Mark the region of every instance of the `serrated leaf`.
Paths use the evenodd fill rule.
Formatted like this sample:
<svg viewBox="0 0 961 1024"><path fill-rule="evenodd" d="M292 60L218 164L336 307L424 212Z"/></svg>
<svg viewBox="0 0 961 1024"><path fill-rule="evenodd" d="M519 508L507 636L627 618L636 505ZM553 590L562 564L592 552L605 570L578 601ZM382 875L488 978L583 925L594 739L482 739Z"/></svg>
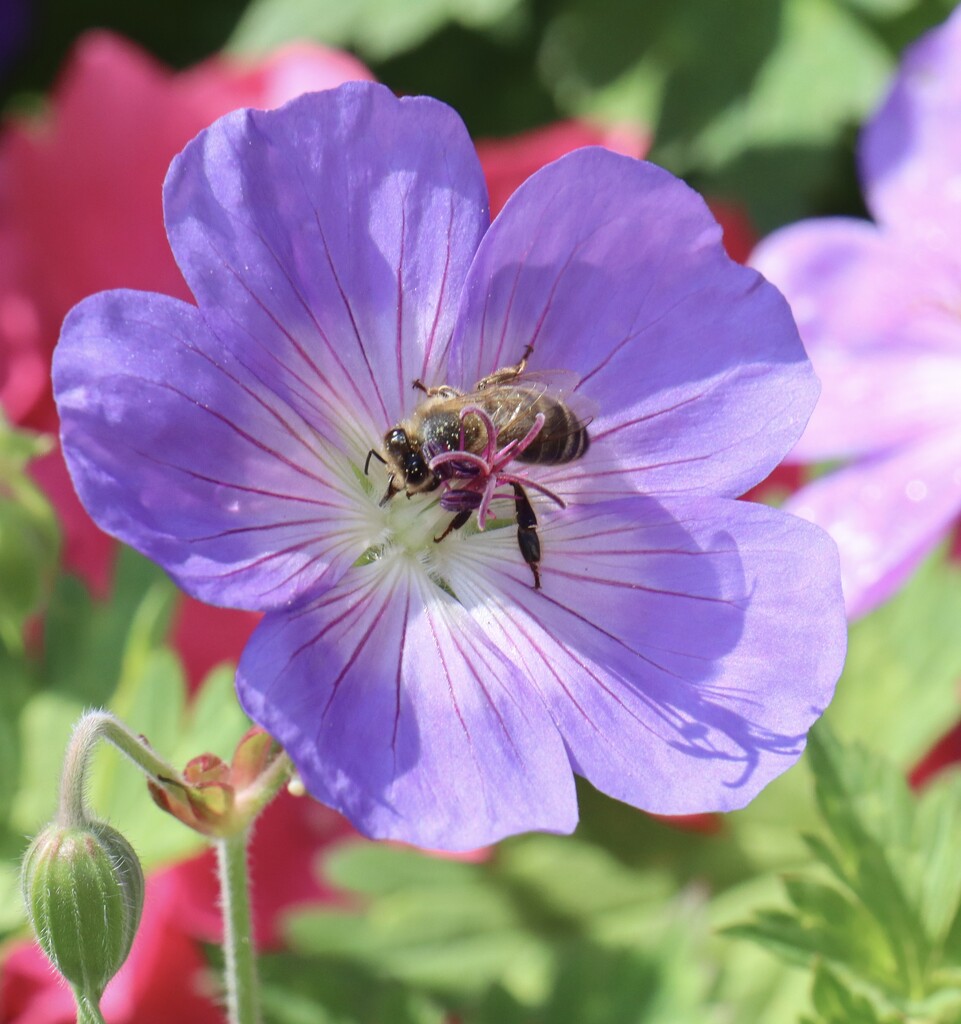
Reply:
<svg viewBox="0 0 961 1024"><path fill-rule="evenodd" d="M830 831L829 837L810 837L807 845L828 873L800 875L784 883L795 910L759 913L750 925L734 929L735 934L751 938L796 963L804 960L829 967L840 985L885 1013L897 1011L913 1018L917 1008L937 997L946 1005L955 1006L961 953L954 943L958 935L961 888L956 855L961 846L961 779L949 779L919 799L908 792L902 773L894 764L857 747L840 744L823 721L810 733L808 749L819 809ZM846 1020L843 1013L862 1014L861 1003L818 1008L825 1021ZM828 978L824 992L835 992Z"/></svg>
<svg viewBox="0 0 961 1024"><path fill-rule="evenodd" d="M751 940L798 966L809 966L813 958L819 954L824 943L823 935L803 925L794 914L784 911L759 911L751 923L733 925L726 929L726 934L732 937Z"/></svg>
<svg viewBox="0 0 961 1024"><path fill-rule="evenodd" d="M920 914L923 925L932 943L940 944L946 941L952 925L957 918L961 904L961 871L959 867L959 852L961 848L961 777L956 775L936 781L925 790L918 806L912 845L919 862L914 869L920 888Z"/></svg>
<svg viewBox="0 0 961 1024"><path fill-rule="evenodd" d="M785 879L785 888L800 917L800 922L809 929L811 951L817 955L846 966L867 976L880 971L882 976L898 969L883 931L865 906L846 892L813 879L796 877Z"/></svg>
<svg viewBox="0 0 961 1024"><path fill-rule="evenodd" d="M867 998L855 992L834 972L823 965L819 965L815 972L812 994L812 999L818 1015L818 1024L894 1024L890 1016L883 1016Z"/></svg>

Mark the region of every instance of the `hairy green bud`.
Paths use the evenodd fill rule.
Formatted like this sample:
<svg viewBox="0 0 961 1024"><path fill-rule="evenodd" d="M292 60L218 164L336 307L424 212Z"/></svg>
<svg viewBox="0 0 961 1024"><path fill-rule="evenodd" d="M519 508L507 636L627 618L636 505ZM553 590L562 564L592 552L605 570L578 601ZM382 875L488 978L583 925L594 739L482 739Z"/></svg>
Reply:
<svg viewBox="0 0 961 1024"><path fill-rule="evenodd" d="M26 853L22 869L22 887L28 915L40 945L53 964L76 991L98 1001L106 985L122 965L130 951L139 924L144 900L144 876L138 859L128 841L114 829L102 823L94 822L68 828L51 823L38 835Z"/></svg>

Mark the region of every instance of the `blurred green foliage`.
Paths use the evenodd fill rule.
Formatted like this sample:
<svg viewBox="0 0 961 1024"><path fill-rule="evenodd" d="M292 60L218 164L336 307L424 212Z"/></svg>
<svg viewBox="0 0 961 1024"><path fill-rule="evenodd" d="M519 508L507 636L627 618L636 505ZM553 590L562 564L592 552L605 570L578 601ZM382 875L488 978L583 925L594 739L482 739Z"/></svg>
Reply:
<svg viewBox="0 0 961 1024"><path fill-rule="evenodd" d="M407 849L354 843L327 857L322 869L350 898L345 907L305 909L288 921L292 952L265 961L267 1017L276 1024L442 1024L453 1012L470 1024L727 1024L881 1024L961 1020L961 871L961 788L955 775L917 797L903 783L905 773L958 714L961 569L938 556L929 560L896 598L852 629L846 673L809 755L744 810L720 819L714 832L691 832L646 816L579 784L582 821L574 839L532 835L504 842L482 863L441 860ZM116 0L47 0L34 6L33 39L4 83L1 99L23 106L25 94L48 89L74 38L86 28L108 27L126 34L174 67L184 67L223 47L249 55L296 36L353 49L397 92L434 94L456 106L476 136L503 136L573 115L627 124L651 140L651 155L710 195L740 203L760 232L803 216L862 212L854 155L858 127L879 100L901 48L952 10L953 0L407 0L213 0L134 5ZM0 896L0 938L22 928L15 860L54 807L61 758L72 725L84 707L109 706L176 764L206 749L225 756L246 726L232 693L231 670L215 672L192 702L167 637L174 589L161 571L128 551L121 554L109 600L93 602L81 582L58 572L58 526L25 469L44 445L3 426L0 430ZM135 843L148 868L197 849L196 838L153 806L136 771L106 750L98 759L91 796L96 807ZM43 614L42 638L31 639L30 624Z"/></svg>
<svg viewBox="0 0 961 1024"><path fill-rule="evenodd" d="M632 125L653 141L651 156L711 195L739 201L760 232L805 215L862 211L852 151L858 126L878 100L901 48L952 10L953 0L677 0L671 3L639 3L634 0L352 0L210 0L201 5L175 0L159 5L132 5L115 0L44 0L35 9L33 42L6 83L7 94L47 88L72 41L86 26L110 27L140 42L162 60L181 68L226 45L235 53L255 55L289 39L304 38L353 50L399 93L430 93L456 106L476 136L503 136L568 116L585 116Z"/></svg>
<svg viewBox="0 0 961 1024"><path fill-rule="evenodd" d="M24 628L30 617L40 612L48 597L59 555L59 528L52 508L27 473L27 463L49 450L50 442L43 437L10 428L0 410L0 582L0 646L14 652L22 650Z"/></svg>

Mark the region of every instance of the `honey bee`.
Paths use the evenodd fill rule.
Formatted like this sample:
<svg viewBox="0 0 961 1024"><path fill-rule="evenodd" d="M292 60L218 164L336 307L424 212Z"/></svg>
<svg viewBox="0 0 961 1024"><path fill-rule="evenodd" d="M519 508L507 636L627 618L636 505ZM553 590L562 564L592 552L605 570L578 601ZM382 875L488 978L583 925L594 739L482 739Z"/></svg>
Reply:
<svg viewBox="0 0 961 1024"><path fill-rule="evenodd" d="M524 486L536 489L563 507L563 501L544 487L505 470L512 460L546 466L579 460L589 449L588 420L580 417L540 379L523 376L532 348L528 345L518 363L504 367L477 382L472 390L465 393L447 385L429 388L417 379L412 386L426 395L409 418L388 430L383 438L383 453L371 448L364 467L367 474L372 456L384 464L388 473L388 487L380 503L384 505L403 490L409 496L445 488L440 505L456 515L435 542L440 542L452 531L463 527L475 511L482 528L491 499L507 496L494 490L500 483L512 487L519 548L534 577L534 589L541 589L539 566L541 552L536 515Z"/></svg>

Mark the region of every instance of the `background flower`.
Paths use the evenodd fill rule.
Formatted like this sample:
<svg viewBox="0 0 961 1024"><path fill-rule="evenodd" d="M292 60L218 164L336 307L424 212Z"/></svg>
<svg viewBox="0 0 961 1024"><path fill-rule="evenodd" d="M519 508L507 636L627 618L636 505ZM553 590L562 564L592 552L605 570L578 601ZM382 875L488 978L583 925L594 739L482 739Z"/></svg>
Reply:
<svg viewBox="0 0 961 1024"><path fill-rule="evenodd" d="M789 501L787 508L827 528L839 545L847 607L850 616L860 616L891 595L949 529L961 510L961 430L957 427L961 400L961 320L958 313L961 265L957 249L961 214L961 11L908 50L885 102L865 128L860 142L860 166L865 198L876 222L840 218L806 221L776 232L756 250L751 262L785 291L824 389L811 423L790 458L807 462L842 460L844 465L807 486Z"/></svg>

